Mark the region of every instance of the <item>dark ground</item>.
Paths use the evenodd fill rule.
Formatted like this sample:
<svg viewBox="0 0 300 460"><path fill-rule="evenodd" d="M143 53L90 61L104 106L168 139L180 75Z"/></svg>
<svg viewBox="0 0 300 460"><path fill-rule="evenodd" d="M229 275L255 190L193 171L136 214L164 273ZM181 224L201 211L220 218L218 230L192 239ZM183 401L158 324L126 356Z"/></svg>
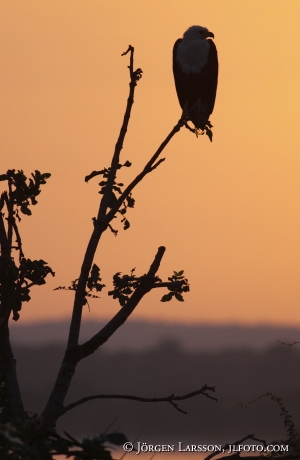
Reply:
<svg viewBox="0 0 300 460"><path fill-rule="evenodd" d="M279 406L268 398L264 398L246 408L241 408L240 403L247 403L268 391L281 398L296 424L300 427L300 346L290 347L277 344L262 350L256 350L236 348L216 351L186 351L175 341L170 340L150 349L138 352L126 351L99 351L79 364L67 401L69 403L91 394L130 394L148 397L166 396L172 393L184 394L200 388L205 384L216 387L218 403L202 396L180 402L180 407L187 411L187 415L178 412L169 403L157 403L153 404L119 400L101 400L88 402L65 415L58 424L58 428L77 436L93 436L103 431L117 417L111 431L122 431L132 440L138 437L144 442L174 443L180 441L199 443L232 443L250 433L270 441L287 438ZM62 345L48 345L29 348L24 345L14 346L21 387L26 409L34 413L42 410L55 379L64 350Z"/></svg>

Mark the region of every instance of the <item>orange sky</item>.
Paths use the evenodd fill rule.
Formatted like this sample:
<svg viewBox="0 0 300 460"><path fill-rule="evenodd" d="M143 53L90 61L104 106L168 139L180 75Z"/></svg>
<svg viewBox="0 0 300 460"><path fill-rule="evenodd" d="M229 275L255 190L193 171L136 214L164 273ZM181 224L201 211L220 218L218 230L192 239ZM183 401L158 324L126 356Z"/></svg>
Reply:
<svg viewBox="0 0 300 460"><path fill-rule="evenodd" d="M46 260L57 274L43 286L32 289L32 302L23 306L22 321L64 318L72 311L72 292L52 291L56 286L66 285L78 276L81 260L92 229L92 217L97 213L97 178L86 185L83 177L93 170L108 166L123 115L128 89L128 59L120 55L131 44L136 48L135 63L144 73L137 89L131 126L123 151L123 160L130 160L134 166L120 173L119 180L125 182L137 174L180 117L171 68L172 43L191 25L200 23L214 32L220 63L219 84L215 110L211 118L214 128L213 144L205 137L196 138L185 129L176 135L164 152L166 161L135 190L136 207L127 214L132 227L117 237L106 233L95 260L109 289L112 275L119 270L125 273L137 266L137 274L145 273L160 244L168 247L158 274L164 278L183 268L192 286L184 304L174 301L165 305L158 301L164 292L155 290L139 306L132 317L154 320L300 324L300 158L299 151L300 57L299 0L237 0L183 1L55 0L0 1L1 123L1 174L9 168L24 169L26 174L36 169L53 174L39 199L31 218L24 217L21 226L26 257ZM119 308L103 291L101 299L90 303L91 312L85 311L84 318L108 317Z"/></svg>

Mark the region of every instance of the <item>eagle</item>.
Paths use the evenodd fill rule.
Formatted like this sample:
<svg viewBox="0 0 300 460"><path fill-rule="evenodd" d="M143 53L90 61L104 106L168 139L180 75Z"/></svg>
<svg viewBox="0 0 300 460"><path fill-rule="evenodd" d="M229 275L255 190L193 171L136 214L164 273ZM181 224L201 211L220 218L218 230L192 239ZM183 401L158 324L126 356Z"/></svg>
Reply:
<svg viewBox="0 0 300 460"><path fill-rule="evenodd" d="M173 50L173 71L177 96L185 117L193 122L195 128L203 131L210 127L209 119L214 107L217 88L218 76L218 61L217 50L214 42L210 38L214 38L214 34L204 27L195 25L188 28L180 39L175 42Z"/></svg>

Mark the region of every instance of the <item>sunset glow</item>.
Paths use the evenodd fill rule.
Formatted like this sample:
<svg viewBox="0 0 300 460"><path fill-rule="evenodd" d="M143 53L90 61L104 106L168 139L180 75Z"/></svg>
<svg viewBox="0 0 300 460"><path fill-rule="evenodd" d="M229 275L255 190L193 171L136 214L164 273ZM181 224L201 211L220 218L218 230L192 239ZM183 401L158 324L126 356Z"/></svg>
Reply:
<svg viewBox="0 0 300 460"><path fill-rule="evenodd" d="M97 178L86 184L83 178L92 171L108 167L123 117L128 91L128 56L120 57L130 44L135 47L135 66L143 68L143 76L137 86L131 122L123 151L122 163L129 159L133 167L120 170L119 181L126 183L138 174L181 116L172 75L172 46L190 25L199 24L208 27L214 34L220 62L219 84L214 112L211 117L214 137L212 144L206 136L196 137L185 129L180 130L162 154L167 159L132 192L137 204L127 215L132 227L124 232L117 218L114 226L120 230L117 238L107 231L100 244L95 261L100 267L102 279L107 287L101 294L101 299L90 301L90 313L85 306L84 319L107 318L119 310L119 305L107 296L115 272L129 273L134 266L138 275L146 273L159 245L167 248L159 273L162 280L172 275L173 270L184 270L192 288L184 302L160 303L164 291L156 289L143 300L131 318L138 319L191 322L300 324L300 154L299 150L300 60L298 49L300 5L298 0L209 1L187 0L183 9L182 2L149 2L106 0L85 2L77 0L43 2L32 0L1 3L1 137L1 174L12 168L21 169L28 175L35 169L53 174L41 194L30 218L24 216L20 225L26 257L46 260L56 273L55 278L49 277L46 285L32 289L32 302L23 305L21 321L55 320L69 316L72 308L73 292L53 291L56 286L66 285L79 276L80 265L92 228L92 217L96 215L100 196Z"/></svg>

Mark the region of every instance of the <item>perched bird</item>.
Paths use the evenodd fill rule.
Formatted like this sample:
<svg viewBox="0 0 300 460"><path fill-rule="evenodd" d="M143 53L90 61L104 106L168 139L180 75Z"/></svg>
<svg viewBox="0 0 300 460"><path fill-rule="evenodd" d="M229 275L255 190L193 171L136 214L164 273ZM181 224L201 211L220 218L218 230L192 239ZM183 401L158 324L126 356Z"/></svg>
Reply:
<svg viewBox="0 0 300 460"><path fill-rule="evenodd" d="M218 75L218 60L216 47L213 41L209 37L214 38L214 34L204 27L195 25L187 29L182 38L177 40L174 45L173 52L173 70L176 89L179 102L182 109L187 118L192 121L196 128L204 131L214 107L217 87Z"/></svg>

